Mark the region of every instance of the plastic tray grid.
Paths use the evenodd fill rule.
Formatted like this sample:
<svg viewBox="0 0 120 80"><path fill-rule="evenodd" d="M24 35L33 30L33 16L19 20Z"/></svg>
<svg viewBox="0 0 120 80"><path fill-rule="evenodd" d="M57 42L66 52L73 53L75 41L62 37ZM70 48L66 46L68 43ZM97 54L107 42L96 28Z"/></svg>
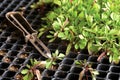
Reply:
<svg viewBox="0 0 120 80"><path fill-rule="evenodd" d="M0 80L16 80L15 78L17 74L19 74L24 67L25 69L26 64L28 64L30 59L33 58L34 58L38 60L42 60L46 59L44 58L35 50L33 46L29 43L26 44L23 38L22 37L18 37L18 35L13 28L5 24L1 24L3 25L0 25L0 29L3 31L0 31L0 49L4 51L5 52L4 54L0 54ZM77 53L70 52L70 54L65 57L62 61L59 61L57 70L56 71L52 70L46 70L48 69L43 70L42 77L43 75L42 80L78 80L79 74L82 69L82 68L75 66L74 60L82 60L86 59L88 62L92 62L93 64L92 66L93 68L98 70L100 74L97 76L97 80L120 80L120 64L116 65L114 64L110 64L108 59L106 58L101 58L103 59L99 62L97 62L97 56L91 56L83 52L79 53L81 54L75 54ZM7 12L11 11L15 11L19 10L20 7L25 7L24 15L26 18L30 23L34 29L38 29L40 26L41 21L40 20L40 16L37 11L33 10L31 10L29 6L34 2L36 1L34 0L0 0L0 17L3 17ZM45 42L49 49L53 52L57 49L61 52L65 52L66 47L59 43L53 43L47 44L49 43ZM92 76L89 76L89 80L92 80L91 77ZM41 38L41 40L45 40L46 42L45 38ZM15 70L12 69L14 68ZM48 76L45 75L47 74ZM25 46L26 45L28 46ZM24 55L26 56L23 56Z"/></svg>

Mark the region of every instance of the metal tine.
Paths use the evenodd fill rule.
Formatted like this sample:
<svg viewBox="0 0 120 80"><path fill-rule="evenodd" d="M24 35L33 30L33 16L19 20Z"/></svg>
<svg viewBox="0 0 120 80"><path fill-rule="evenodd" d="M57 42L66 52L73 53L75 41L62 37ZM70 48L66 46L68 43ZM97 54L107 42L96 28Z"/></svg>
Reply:
<svg viewBox="0 0 120 80"><path fill-rule="evenodd" d="M51 52L50 51L41 40L37 38L37 31L32 28L28 22L23 16L24 15L22 15L18 12L8 12L6 15L6 17L11 24L12 22L12 26L13 25L21 31L26 39L30 41L32 44L38 51L39 52L45 57L47 58L51 58ZM46 53L43 52L39 47L39 45L44 49Z"/></svg>

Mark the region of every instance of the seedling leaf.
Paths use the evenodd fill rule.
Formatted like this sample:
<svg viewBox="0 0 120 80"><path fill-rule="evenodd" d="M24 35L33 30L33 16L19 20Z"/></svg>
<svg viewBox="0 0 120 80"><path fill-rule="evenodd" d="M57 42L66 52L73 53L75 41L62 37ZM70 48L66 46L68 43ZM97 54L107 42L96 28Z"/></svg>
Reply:
<svg viewBox="0 0 120 80"><path fill-rule="evenodd" d="M64 54L60 53L58 57L59 58L64 58L66 56Z"/></svg>
<svg viewBox="0 0 120 80"><path fill-rule="evenodd" d="M28 69L24 69L20 72L23 74L27 74L29 70Z"/></svg>
<svg viewBox="0 0 120 80"><path fill-rule="evenodd" d="M48 62L46 64L46 69L52 68L51 67L52 65L52 61Z"/></svg>

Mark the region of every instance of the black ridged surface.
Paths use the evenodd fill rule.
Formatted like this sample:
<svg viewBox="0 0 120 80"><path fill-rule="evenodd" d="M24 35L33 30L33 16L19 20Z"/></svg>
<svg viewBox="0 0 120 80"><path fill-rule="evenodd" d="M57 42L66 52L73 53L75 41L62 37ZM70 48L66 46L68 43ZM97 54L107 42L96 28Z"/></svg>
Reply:
<svg viewBox="0 0 120 80"><path fill-rule="evenodd" d="M16 29L14 29L10 26L5 24L0 24L0 45L0 49L4 51L5 53L4 55L0 55L0 80L15 80L15 76L20 73L23 68L28 64L30 59L33 58L37 59L38 60L44 60L44 59L35 49L29 42L27 43L26 44L23 37L19 37L19 34L16 33ZM57 70L50 70L44 69L42 75L43 75L42 80L78 80L79 74L82 69L82 68L76 66L74 61L77 60L82 60L86 59L88 62L92 62L93 64L92 66L93 68L98 70L100 74L97 76L97 80L120 80L120 63L117 65L109 63L109 60L106 58L101 58L103 59L99 62L97 62L97 56L91 56L83 52L79 53L81 54L75 54L77 53L70 52L70 54L65 57L62 61L59 61ZM35 0L0 0L0 23L5 19L4 17L7 12L12 11L16 11L20 9L21 7L25 7L24 15L34 29L38 29L40 26L41 21L40 20L40 16L37 11L33 10L29 7ZM59 43L50 43L49 45L45 37L42 37L41 40L47 45L49 49L53 52L57 49L61 52L65 53L66 46L63 45ZM13 65L14 66L16 70L14 71L10 69ZM91 77L92 76L89 76L89 80L92 80ZM21 56L23 55L26 55L26 57ZM46 75L47 73L47 77ZM8 60L5 60L6 59Z"/></svg>

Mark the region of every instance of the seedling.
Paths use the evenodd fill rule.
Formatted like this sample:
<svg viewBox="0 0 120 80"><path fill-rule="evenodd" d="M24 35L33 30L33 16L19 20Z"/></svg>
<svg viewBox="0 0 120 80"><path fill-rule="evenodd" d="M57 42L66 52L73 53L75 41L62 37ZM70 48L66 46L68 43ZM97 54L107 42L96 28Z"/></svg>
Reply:
<svg viewBox="0 0 120 80"><path fill-rule="evenodd" d="M61 53L60 54L58 50L56 50L55 53L52 53L52 58L49 58L44 61L37 61L35 58L34 60L32 59L30 60L31 64L32 65L27 65L27 68L22 70L22 72L21 72L24 76L23 75L23 80L34 80L35 78L36 75L37 77L38 78L36 79L41 80L41 74L40 70L37 69L39 68L43 68L55 70L56 69L55 65L56 67L57 63L56 61L58 60L62 60L63 59L65 55Z"/></svg>
<svg viewBox="0 0 120 80"><path fill-rule="evenodd" d="M30 63L31 61L31 65L27 65L27 68L22 70L21 72L24 76L23 75L23 80L35 80L35 76L37 76L37 79L40 80L41 80L41 72L36 68L44 67L45 65L45 63L40 61L35 60L37 59L32 60L31 58Z"/></svg>
<svg viewBox="0 0 120 80"><path fill-rule="evenodd" d="M89 72L90 72L91 76L92 76L92 80L96 80L96 75L99 75L98 71L97 71L91 67L92 65L85 60L84 61L80 60L76 60L75 63L76 65L82 68L82 70L79 75L79 80L83 80L83 77L86 76L86 79L84 80L88 80L88 75L85 74Z"/></svg>
<svg viewBox="0 0 120 80"><path fill-rule="evenodd" d="M55 61L60 60L61 60L66 56L62 53L59 53L58 49L57 51L56 49L55 53L52 53L52 58L48 58L46 61L46 69L50 69L55 70L56 68L57 62Z"/></svg>

